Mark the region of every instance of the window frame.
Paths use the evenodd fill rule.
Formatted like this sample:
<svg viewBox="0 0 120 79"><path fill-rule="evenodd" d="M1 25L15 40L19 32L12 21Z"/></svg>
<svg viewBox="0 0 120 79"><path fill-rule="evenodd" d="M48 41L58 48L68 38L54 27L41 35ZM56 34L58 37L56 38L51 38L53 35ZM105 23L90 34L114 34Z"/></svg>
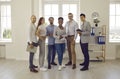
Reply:
<svg viewBox="0 0 120 79"><path fill-rule="evenodd" d="M42 9L43 7L42 12L42 16L46 16L44 14L44 5L49 4L58 4L58 10L59 8L58 12L58 16L65 16L63 15L62 14L62 5L65 4L76 4L77 6L77 15L75 16L77 16L75 21L79 24L79 28L80 26L80 21L79 17L80 9L80 1L78 0L73 1L73 0L72 1L68 0L65 0L64 2L61 0L55 1L57 0L48 1L50 0L45 1L47 0L42 0ZM80 39L79 41L80 37L76 37L79 39L76 39L76 43L79 43Z"/></svg>
<svg viewBox="0 0 120 79"><path fill-rule="evenodd" d="M80 6L79 0L75 0L73 3L73 1L65 0L64 2L61 0L55 1L57 0L53 1L55 0L51 1L48 1L42 0L42 4L43 2L42 6L43 10L42 11L42 16L44 16L44 5L47 4L58 4L59 11L58 9L59 13L58 11L59 14L57 15L62 16L62 4L77 4L78 12L77 10L77 15L79 18L80 9L79 5ZM78 17L76 20L78 22L80 22Z"/></svg>
<svg viewBox="0 0 120 79"><path fill-rule="evenodd" d="M117 23L116 23L117 21L116 21L116 18L118 16L120 17L120 15L117 15L117 13L116 13L116 6L118 4L120 5L120 1L112 1L110 2L109 9L110 10L110 5L113 4L115 5L115 15L111 15L109 10L109 41L110 43L120 43L120 39L111 39L110 35L111 36L111 28L113 28L113 26L110 25L110 17L113 16L115 17L115 26L114 27L117 28L118 26L116 25ZM120 26L119 27L120 27Z"/></svg>

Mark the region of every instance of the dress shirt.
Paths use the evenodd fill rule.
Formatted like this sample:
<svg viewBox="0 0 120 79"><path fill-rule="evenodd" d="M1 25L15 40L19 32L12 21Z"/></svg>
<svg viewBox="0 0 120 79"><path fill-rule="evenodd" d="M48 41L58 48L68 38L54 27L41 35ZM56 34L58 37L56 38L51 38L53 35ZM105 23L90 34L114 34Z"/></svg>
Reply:
<svg viewBox="0 0 120 79"><path fill-rule="evenodd" d="M49 36L49 34L53 34L54 33L54 29L58 27L55 25L51 25L51 24L46 27L46 28L48 39L48 45L54 45L55 43L55 38L53 36Z"/></svg>
<svg viewBox="0 0 120 79"><path fill-rule="evenodd" d="M79 28L78 23L73 20L71 22L69 21L65 24L66 32L67 35L74 35L76 40L77 36L77 31L75 31Z"/></svg>

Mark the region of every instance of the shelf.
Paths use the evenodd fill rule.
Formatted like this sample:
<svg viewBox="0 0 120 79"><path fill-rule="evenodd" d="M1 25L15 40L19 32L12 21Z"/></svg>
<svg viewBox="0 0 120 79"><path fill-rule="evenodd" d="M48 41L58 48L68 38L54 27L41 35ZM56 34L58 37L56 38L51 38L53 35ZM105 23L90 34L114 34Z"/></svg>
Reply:
<svg viewBox="0 0 120 79"><path fill-rule="evenodd" d="M104 44L88 44L91 45L106 45Z"/></svg>
<svg viewBox="0 0 120 79"><path fill-rule="evenodd" d="M91 56L95 56L93 60L97 60L95 59L105 61L105 55L106 49L105 51L106 47L106 26L101 26L103 27L95 27L94 30L95 35L94 36L90 36L89 45L89 51L91 55L90 59L91 58L93 57ZM100 53L100 57L99 55ZM101 35L100 36L100 34L101 34Z"/></svg>
<svg viewBox="0 0 120 79"><path fill-rule="evenodd" d="M89 52L96 52L100 53L101 52L105 52L103 51L99 51L89 50Z"/></svg>

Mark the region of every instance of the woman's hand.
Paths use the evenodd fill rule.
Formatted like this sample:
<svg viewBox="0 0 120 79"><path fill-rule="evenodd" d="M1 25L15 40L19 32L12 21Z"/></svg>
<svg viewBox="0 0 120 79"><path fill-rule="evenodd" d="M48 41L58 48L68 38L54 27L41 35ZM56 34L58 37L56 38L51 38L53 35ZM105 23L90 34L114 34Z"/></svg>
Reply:
<svg viewBox="0 0 120 79"><path fill-rule="evenodd" d="M59 39L62 39L63 37L61 34Z"/></svg>
<svg viewBox="0 0 120 79"><path fill-rule="evenodd" d="M30 43L30 48L34 48L35 47L31 44Z"/></svg>

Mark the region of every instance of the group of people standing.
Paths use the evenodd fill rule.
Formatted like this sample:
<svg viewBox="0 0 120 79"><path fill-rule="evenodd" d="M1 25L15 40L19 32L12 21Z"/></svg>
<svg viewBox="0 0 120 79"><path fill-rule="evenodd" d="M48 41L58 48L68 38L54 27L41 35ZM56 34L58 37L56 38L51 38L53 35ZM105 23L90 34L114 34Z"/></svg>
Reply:
<svg viewBox="0 0 120 79"><path fill-rule="evenodd" d="M40 71L47 71L47 69L51 69L51 65L57 66L56 65L58 64L54 62L56 54L57 51L58 58L58 62L59 66L58 69L59 71L66 67L67 66L72 66L72 69L76 69L76 58L75 45L75 41L77 37L78 33L80 37L80 43L81 47L84 57L84 62L80 64L83 68L79 70L84 71L89 69L89 57L88 48L89 38L91 30L91 28L90 23L86 21L86 17L85 14L80 14L80 18L82 22L81 29L79 29L79 26L77 22L73 19L73 15L72 13L68 13L68 17L69 21L66 22L65 26L63 26L64 19L63 17L59 17L58 20L58 26L54 25L54 19L53 17L49 17L49 19L48 19L50 24L47 27L45 23L45 19L46 18L42 17L39 19L37 27L35 25L36 20L36 16L34 15L31 16L31 22L29 35L30 41L29 39L30 47L31 49L35 47L39 46L39 59ZM29 61L29 67L31 72L37 72L39 71L35 68L38 68L38 66L36 66L33 64L33 60L35 52L30 52ZM45 41L47 37L48 39L48 52L47 56L48 64L48 68L46 68L44 67L45 51ZM62 64L63 56L63 55L65 51L65 45L67 45L69 59L68 63L64 65Z"/></svg>

